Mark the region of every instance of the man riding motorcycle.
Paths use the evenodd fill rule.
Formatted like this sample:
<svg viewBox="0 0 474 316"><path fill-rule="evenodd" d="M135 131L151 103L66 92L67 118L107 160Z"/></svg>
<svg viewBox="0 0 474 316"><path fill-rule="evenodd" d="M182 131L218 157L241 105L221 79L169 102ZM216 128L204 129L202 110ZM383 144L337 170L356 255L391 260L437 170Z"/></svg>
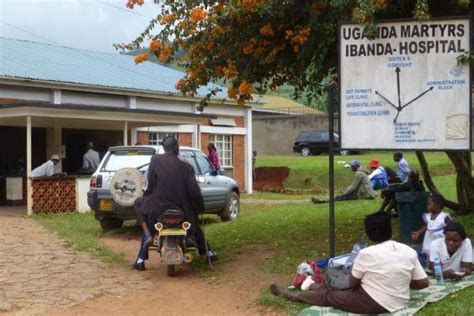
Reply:
<svg viewBox="0 0 474 316"><path fill-rule="evenodd" d="M198 249L200 255L208 255L211 261L217 260L217 254L207 245L201 228L198 221L198 213L204 210L204 204L202 195L196 179L194 170L192 166L178 158L179 150L179 145L177 141L174 137L166 137L163 142L163 146L165 153L160 155L154 155L151 159L148 170L147 185L145 196L136 200L135 205L139 221L144 229L139 252L136 260L132 267L137 270L141 271L145 270L145 266L144 261L148 259L148 248L152 243L155 230L154 226L159 216L164 210L172 208L179 209L184 212L185 219L191 223L190 235L194 236Z"/></svg>

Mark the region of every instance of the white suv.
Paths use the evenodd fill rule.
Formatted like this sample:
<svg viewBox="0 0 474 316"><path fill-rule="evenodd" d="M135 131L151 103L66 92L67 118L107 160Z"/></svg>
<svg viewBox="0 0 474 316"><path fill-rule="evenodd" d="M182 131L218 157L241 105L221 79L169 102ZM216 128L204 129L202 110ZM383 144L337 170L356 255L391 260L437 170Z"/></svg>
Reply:
<svg viewBox="0 0 474 316"><path fill-rule="evenodd" d="M117 170L127 167L136 168L143 174L148 167L151 157L156 154L165 153L161 145L151 146L119 146L110 148L102 160L98 168L91 178L88 194L88 203L91 209L95 212L95 216L104 230L120 228L125 220L136 219L136 213L134 207L125 207L118 204L112 198L110 187L112 178ZM189 147L180 146L180 158L189 163L194 169L204 199L205 213L218 214L224 222L238 217L240 210L240 192L237 183L230 177L223 176L223 169L214 170L208 159L200 150Z"/></svg>

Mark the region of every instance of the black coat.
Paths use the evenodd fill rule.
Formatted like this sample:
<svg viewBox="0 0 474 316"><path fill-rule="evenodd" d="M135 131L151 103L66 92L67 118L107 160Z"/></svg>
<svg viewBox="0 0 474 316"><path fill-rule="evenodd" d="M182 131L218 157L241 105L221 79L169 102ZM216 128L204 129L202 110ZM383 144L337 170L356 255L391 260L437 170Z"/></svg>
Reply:
<svg viewBox="0 0 474 316"><path fill-rule="evenodd" d="M149 220L154 221L165 210L171 208L178 208L184 211L185 217L188 221L195 222L196 214L204 210L203 198L195 176L195 172L191 165L181 160L175 155L171 153L153 155L151 159L148 172L148 183L147 190L144 197L138 199L135 203L137 211L147 216Z"/></svg>

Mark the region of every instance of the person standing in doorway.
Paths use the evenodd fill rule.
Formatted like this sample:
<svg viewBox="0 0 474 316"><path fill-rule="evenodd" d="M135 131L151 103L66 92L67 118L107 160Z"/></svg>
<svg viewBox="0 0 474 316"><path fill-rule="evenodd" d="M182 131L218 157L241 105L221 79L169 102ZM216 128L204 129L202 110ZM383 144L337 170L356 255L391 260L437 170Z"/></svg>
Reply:
<svg viewBox="0 0 474 316"><path fill-rule="evenodd" d="M401 181L405 183L408 179L408 176L411 170L410 170L408 162L403 158L403 154L400 152L396 152L393 156L394 161L397 162L398 167L397 172L397 174Z"/></svg>
<svg viewBox="0 0 474 316"><path fill-rule="evenodd" d="M214 143L209 143L208 146L208 154L207 156L209 160L214 168L214 170L218 170L220 168L219 159L219 158L216 147L215 147Z"/></svg>
<svg viewBox="0 0 474 316"><path fill-rule="evenodd" d="M97 169L100 163L100 158L98 152L94 150L94 144L90 141L89 141L86 146L86 150L87 150L83 157L83 164L80 170L82 172L91 174L95 172Z"/></svg>

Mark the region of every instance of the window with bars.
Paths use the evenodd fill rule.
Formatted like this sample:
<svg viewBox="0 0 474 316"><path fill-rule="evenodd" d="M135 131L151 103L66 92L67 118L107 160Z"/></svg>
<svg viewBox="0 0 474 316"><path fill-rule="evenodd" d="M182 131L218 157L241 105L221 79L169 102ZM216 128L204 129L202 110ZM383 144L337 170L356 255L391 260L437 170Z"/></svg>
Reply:
<svg viewBox="0 0 474 316"><path fill-rule="evenodd" d="M152 145L158 145L160 141L167 137L172 136L178 139L178 137L177 133L167 132L149 132L149 144Z"/></svg>
<svg viewBox="0 0 474 316"><path fill-rule="evenodd" d="M232 155L233 157L232 139L232 135L214 134L209 134L209 142L215 143L219 157L219 162L222 167L233 167Z"/></svg>

